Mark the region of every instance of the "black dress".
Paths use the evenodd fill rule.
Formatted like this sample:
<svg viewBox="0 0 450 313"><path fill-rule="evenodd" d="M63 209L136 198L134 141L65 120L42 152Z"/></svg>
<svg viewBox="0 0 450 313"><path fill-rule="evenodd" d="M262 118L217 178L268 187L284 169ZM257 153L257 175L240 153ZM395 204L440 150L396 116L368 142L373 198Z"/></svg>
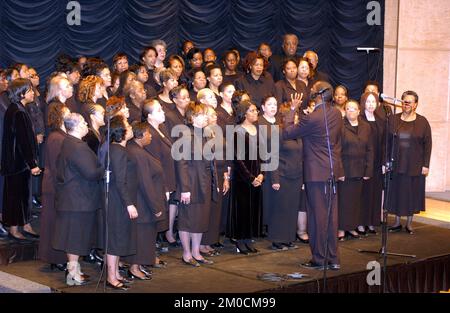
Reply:
<svg viewBox="0 0 450 313"><path fill-rule="evenodd" d="M32 122L24 106L20 103L11 103L5 113L4 122L2 146L1 173L5 178L4 182L3 205L3 221L5 225L14 226L22 226L29 223L31 217L30 213L31 205L31 169L37 167L37 147L36 136L34 132Z"/></svg>
<svg viewBox="0 0 450 313"><path fill-rule="evenodd" d="M394 160L397 160L394 164L390 191L388 196L389 201L388 206L389 212L398 216L410 216L421 211L425 211L425 176L421 174L422 167L429 168L432 144L431 129L429 124L425 117L416 113L416 120L407 122L400 119L401 113L390 117L389 124L389 150L392 144L392 134L395 133L397 138L394 150Z"/></svg>
<svg viewBox="0 0 450 313"><path fill-rule="evenodd" d="M178 230L191 233L203 233L208 231L210 217L211 201L217 201L217 175L215 162L207 156L203 154L201 160L196 160L194 156L195 150L194 147L191 151L190 160L186 160L187 166L187 170L191 195L191 200L189 205L185 205L180 203L179 207L178 222ZM190 127L191 135L191 144L201 143L203 148L207 138L203 137L203 129Z"/></svg>
<svg viewBox="0 0 450 313"><path fill-rule="evenodd" d="M45 167L42 190L42 210L40 218L40 230L39 253L39 259L50 264L60 264L66 262L66 255L63 251L58 251L52 248L52 241L56 219L55 195L56 185L56 160L59 155L63 141L66 137L66 133L61 130L57 130L51 132L46 141L45 150L46 150Z"/></svg>
<svg viewBox="0 0 450 313"><path fill-rule="evenodd" d="M383 161L385 158L385 119L384 119L375 114L375 121L368 121L364 113L361 115L362 119L368 123L371 129L370 134L370 138L372 142L374 153L373 174L370 180L363 180L363 190L362 192L365 198L363 200L363 208L361 218L362 225L371 226L375 226L380 225L381 219L383 184L383 176L382 169Z"/></svg>
<svg viewBox="0 0 450 313"><path fill-rule="evenodd" d="M272 205L266 209L267 215L266 221L268 221L268 238L274 242L293 242L296 238L298 210L301 206L303 196L301 190L303 182L303 147L301 138L299 138L280 141L279 160L279 168L275 171L271 172L270 179L270 189L272 184L280 184L280 189L276 191L272 189L271 193L273 196Z"/></svg>
<svg viewBox="0 0 450 313"><path fill-rule="evenodd" d="M258 134L254 135L250 135L240 124L236 129L235 140L235 157L233 164L230 207L228 220L227 235L231 238L238 240L245 239L250 239L253 237L259 237L262 235L263 225L262 226L263 219L262 215L263 211L262 204L262 187L253 187L252 183L257 176L261 173L261 162L258 155L251 160L249 148L250 144L258 150ZM245 145L245 152L242 156L237 149L237 141L244 139Z"/></svg>
<svg viewBox="0 0 450 313"><path fill-rule="evenodd" d="M121 256L131 255L136 253L136 242L137 238L136 229L136 221L130 219L129 214L127 210L127 206L132 205L137 205L137 198L132 199L132 194L137 192L131 188L136 185L137 175L136 162L132 159L128 159L126 149L120 145L116 144L110 144L110 162L111 178L109 188L109 203L106 214L107 218L106 222L108 233L108 254L112 255Z"/></svg>
<svg viewBox="0 0 450 313"><path fill-rule="evenodd" d="M358 126L352 126L345 117L342 130L341 141L342 150L341 155L346 180L338 182L338 198L339 230L352 230L360 225L364 225L361 218L364 207L362 200L368 198L363 193L363 177L372 177L373 173L373 147L370 132L370 126L360 118Z"/></svg>
<svg viewBox="0 0 450 313"><path fill-rule="evenodd" d="M155 213L164 212L166 200L163 183L163 169L160 162L133 141L127 143L127 150L128 158L137 164L137 179L134 180L135 185L130 185L130 190L137 192L137 208L138 212L137 225L137 239L136 244L137 250L135 255L124 258L124 260L132 264L153 265L155 261L156 253L156 224L162 217L156 217Z"/></svg>
<svg viewBox="0 0 450 313"><path fill-rule="evenodd" d="M68 134L63 142L60 153L57 159L56 176L56 198L55 202L57 213L55 227L52 244L54 249L64 251L69 254L82 255L87 255L95 244L96 235L96 222L98 208L100 207L101 189L99 183L102 179L104 174L104 169L99 162L96 155L82 140Z"/></svg>

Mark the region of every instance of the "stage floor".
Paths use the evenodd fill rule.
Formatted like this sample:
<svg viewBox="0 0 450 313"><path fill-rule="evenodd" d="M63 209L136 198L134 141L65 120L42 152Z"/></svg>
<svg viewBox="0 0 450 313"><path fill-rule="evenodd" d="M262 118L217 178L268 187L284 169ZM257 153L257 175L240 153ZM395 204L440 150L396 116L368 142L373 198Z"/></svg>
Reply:
<svg viewBox="0 0 450 313"><path fill-rule="evenodd" d="M199 268L194 268L183 264L180 259L182 252L181 248L171 250L168 254L162 254L161 258L168 262L168 267L163 269L154 269L153 279L149 281L135 281L128 292L151 293L246 293L251 292L282 291L301 284L322 279L323 272L301 268L298 264L309 260L311 256L308 245L297 243L299 249L279 252L270 249L270 242L266 240L259 240L256 245L260 253L248 256L237 254L230 243L227 243L220 256L211 258L215 263L209 266L204 265ZM418 258L388 257L388 266L416 262L440 255L450 255L450 229L414 222L415 235L410 235L404 232L389 234L388 241L388 251L406 254L415 254ZM56 271L52 272L47 265L39 261L23 261L0 267L0 271L15 275L50 287L56 292L96 293L96 281L99 277L99 271L97 266L85 263L81 263L84 273L91 275L92 283L85 286L69 287L64 284L64 273ZM367 254L359 253L358 249L379 250L381 243L381 234L368 236L362 239L353 239L339 243L341 266L341 271L327 271L330 279L354 273L367 272L366 267L369 261L382 261L377 254ZM299 272L310 276L299 280L290 280L278 282L269 282L258 279L258 274L269 273L289 274ZM104 292L100 286L97 292Z"/></svg>

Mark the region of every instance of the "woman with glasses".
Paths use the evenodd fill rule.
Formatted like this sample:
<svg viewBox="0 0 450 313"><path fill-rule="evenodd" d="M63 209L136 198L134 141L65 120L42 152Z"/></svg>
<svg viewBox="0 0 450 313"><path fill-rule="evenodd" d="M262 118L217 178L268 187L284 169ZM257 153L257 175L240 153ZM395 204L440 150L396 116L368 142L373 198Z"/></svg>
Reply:
<svg viewBox="0 0 450 313"><path fill-rule="evenodd" d="M257 253L258 251L254 246L252 238L256 238L262 236L262 185L264 177L261 171L261 161L259 157L259 142L257 125L255 125L258 120L258 110L255 104L249 101L241 101L235 108L237 125L235 133L234 144L234 152L235 156L233 164L231 191L231 199L228 223L228 235L236 244L237 252L242 254Z"/></svg>
<svg viewBox="0 0 450 313"><path fill-rule="evenodd" d="M407 233L413 234L412 223L413 215L421 211L425 211L425 179L429 173L429 169L432 145L432 138L430 125L425 117L416 113L419 98L416 92L412 91L405 91L402 95L402 108L403 112L389 117L389 127L388 152L394 144L394 159L392 179L390 183L388 198L388 203L389 213L395 214L395 224L389 228L389 232L396 232L401 231L402 227L400 220L401 216L406 216L407 218L405 229Z"/></svg>
<svg viewBox="0 0 450 313"><path fill-rule="evenodd" d="M359 238L356 228L360 225L363 207L362 199L366 197L362 194L363 188L363 180L369 180L373 175L373 143L371 139L371 130L369 125L361 119L360 115L359 104L354 100L348 100L344 107L345 111L345 116L341 134L341 156L346 180L338 182L339 227L338 236L339 240L344 240L346 234L354 238Z"/></svg>

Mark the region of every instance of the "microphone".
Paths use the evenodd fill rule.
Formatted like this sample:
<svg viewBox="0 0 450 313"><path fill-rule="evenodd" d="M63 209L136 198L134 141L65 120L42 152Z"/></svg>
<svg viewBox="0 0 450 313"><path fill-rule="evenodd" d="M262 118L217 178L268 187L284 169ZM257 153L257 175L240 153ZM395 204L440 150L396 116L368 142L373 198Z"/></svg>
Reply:
<svg viewBox="0 0 450 313"><path fill-rule="evenodd" d="M356 50L359 51L364 51L368 53L371 51L378 51L381 49L374 47L357 47Z"/></svg>
<svg viewBox="0 0 450 313"><path fill-rule="evenodd" d="M311 99L315 99L316 98L320 95L324 94L327 91L331 89L328 87L324 87L326 88L323 88L317 92L311 94L310 97Z"/></svg>
<svg viewBox="0 0 450 313"><path fill-rule="evenodd" d="M388 100L393 102L395 103L399 102L402 103L404 102L400 99L396 99L398 98L388 96L382 93L381 95L380 93L380 99L383 101Z"/></svg>

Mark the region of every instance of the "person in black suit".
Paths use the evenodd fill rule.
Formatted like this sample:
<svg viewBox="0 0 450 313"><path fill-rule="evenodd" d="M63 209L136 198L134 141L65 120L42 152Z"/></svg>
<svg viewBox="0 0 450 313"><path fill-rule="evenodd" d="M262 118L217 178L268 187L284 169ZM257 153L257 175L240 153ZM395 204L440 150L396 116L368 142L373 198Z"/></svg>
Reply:
<svg viewBox="0 0 450 313"><path fill-rule="evenodd" d="M105 126L105 109L101 105L97 104L92 104L86 108L86 112L89 118L88 123L89 131L87 135L83 137L83 141L87 142L88 145L95 154L98 154L98 150L100 145L103 141L103 135L101 131L101 127Z"/></svg>
<svg viewBox="0 0 450 313"><path fill-rule="evenodd" d="M140 122L142 117L142 107L147 97L146 92L142 83L138 81L133 81L130 86L126 93L126 97L128 100L127 105L129 109L130 115L128 119L129 123L131 123L135 121Z"/></svg>
<svg viewBox="0 0 450 313"><path fill-rule="evenodd" d="M339 223L339 229L338 236L339 240L344 240L345 232L354 238L360 238L355 228L362 223L362 211L366 209L362 199L367 199L363 192L363 181L368 180L373 176L373 167L374 153L373 142L371 139L371 127L360 116L359 104L354 100L348 100L344 107L346 113L343 124L341 139L342 153L341 151L342 163L344 168L345 180L338 183Z"/></svg>
<svg viewBox="0 0 450 313"><path fill-rule="evenodd" d="M103 80L99 77L94 75L90 75L82 79L79 85L78 98L81 105L80 113L87 122L90 118L88 113L90 106L97 104L97 100L103 97Z"/></svg>
<svg viewBox="0 0 450 313"><path fill-rule="evenodd" d="M304 178L307 197L308 229L312 260L301 265L309 268L322 269L326 266L335 269L340 269L336 234L338 226L337 198L330 189L328 182L331 177L330 168L330 156L333 163L334 176L344 180L341 159L341 140L342 118L340 111L330 105L333 93L333 89L329 83L318 81L312 86L311 97L315 104L315 110L308 115L302 115L298 125L292 125L294 118L295 106L287 122L288 127L283 132L283 140L301 137L303 141L304 169ZM327 141L327 134L324 119L324 109L327 113L331 157L329 151ZM328 225L327 216L328 208L327 201L328 196L332 196L330 220ZM328 264L324 264L326 252L328 256ZM328 251L325 250L327 239L328 245Z"/></svg>
<svg viewBox="0 0 450 313"><path fill-rule="evenodd" d="M342 85L338 85L334 90L333 101L334 106L339 109L343 117L345 117L345 109L344 107L347 102L348 98L348 91L346 87Z"/></svg>
<svg viewBox="0 0 450 313"><path fill-rule="evenodd" d="M217 170L212 155L206 154L208 149L204 149L207 137L203 133L205 128L208 124L208 119L206 114L207 106L191 103L186 112L187 121L190 127L186 129L184 136L188 136L189 143L192 150L181 158L186 160L189 180L190 194L188 198L181 199L179 209L179 224L178 222L179 233L183 248L183 254L182 259L183 263L189 265L197 267L201 264L211 264L214 262L203 257L200 252L200 246L203 233L208 231L210 216L211 202L217 200L218 185L217 176ZM196 151L196 146L201 143L201 151ZM196 155L201 152L201 159Z"/></svg>
<svg viewBox="0 0 450 313"><path fill-rule="evenodd" d="M239 66L238 56L236 52L232 50L229 50L224 53L222 60L223 68L223 84L228 83L232 83L233 85L235 81L241 76L242 76L242 73L238 71L238 64Z"/></svg>
<svg viewBox="0 0 450 313"><path fill-rule="evenodd" d="M163 88L161 93L158 96L158 100L167 114L167 109L172 109L176 106L175 105L170 96L171 92L171 90L178 86L178 82L176 76L176 74L170 69L166 69L168 70L162 70L159 75L160 79L160 82Z"/></svg>
<svg viewBox="0 0 450 313"><path fill-rule="evenodd" d="M93 245L96 222L97 211L100 206L101 191L99 181L104 177L104 169L99 162L95 154L86 143L81 140L88 132L87 124L81 115L76 113L71 113L63 120L67 135L62 144L61 151L57 159L56 172L56 192L55 203L57 212L52 245L55 250L65 251L68 259L66 281L66 285L84 285L89 281L80 270L79 255L88 255Z"/></svg>
<svg viewBox="0 0 450 313"><path fill-rule="evenodd" d="M77 106L71 106L67 103L67 99L72 98L74 91L73 86L67 78L60 75L56 75L50 79L48 86L48 91L46 97L47 107L43 117L47 118L47 112L52 103L62 103L67 106L72 113L79 113L81 109Z"/></svg>
<svg viewBox="0 0 450 313"><path fill-rule="evenodd" d="M31 216L30 212L31 206L31 175L39 175L42 170L38 167L37 158L37 144L36 137L30 117L26 110L26 106L34 101L34 92L31 83L28 79L18 78L10 83L8 89L8 96L11 103L5 113L3 126L3 130L1 164L1 173L4 177L3 211L2 213L3 223L10 227L9 234L11 239L20 240L25 240L24 236L19 230L19 226L23 226L23 233L34 238L38 238L38 236L31 227L30 222Z"/></svg>
<svg viewBox="0 0 450 313"><path fill-rule="evenodd" d="M63 141L66 137L66 133L64 125L64 118L70 114L69 110L62 102L49 107L48 118L48 126L50 129L50 133L46 141L45 150L45 169L43 177L42 190L42 202L43 206L40 218L40 238L38 251L39 259L50 264L52 270L56 268L62 271L66 270L66 256L64 252L53 249L51 242L53 237L56 218L55 196L56 190L56 160L59 155Z"/></svg>
<svg viewBox="0 0 450 313"><path fill-rule="evenodd" d="M402 113L389 116L389 124L388 151L391 151L391 147L395 144L394 148L394 159L392 179L388 195L388 212L395 215L395 222L393 226L389 228L389 232L394 232L401 231L402 227L400 220L401 215L407 217L405 229L409 234L413 234L412 223L413 215L421 211L425 211L425 180L429 173L430 160L432 147L432 139L431 128L427 119L423 116L416 113L419 100L417 93L413 91L405 91L402 95Z"/></svg>
<svg viewBox="0 0 450 313"><path fill-rule="evenodd" d="M192 80L189 85L189 94L192 101L196 101L198 92L202 89L205 88L207 83L206 76L202 69L195 69L193 73Z"/></svg>

